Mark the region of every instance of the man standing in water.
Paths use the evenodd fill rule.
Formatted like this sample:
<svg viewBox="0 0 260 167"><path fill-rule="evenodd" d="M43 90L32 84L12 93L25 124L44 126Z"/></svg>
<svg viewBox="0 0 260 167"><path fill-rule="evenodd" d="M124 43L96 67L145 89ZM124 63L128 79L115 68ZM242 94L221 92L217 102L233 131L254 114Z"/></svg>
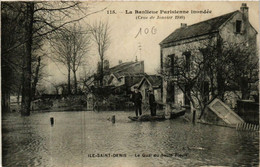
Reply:
<svg viewBox="0 0 260 167"><path fill-rule="evenodd" d="M155 97L153 93L153 91L151 88L149 91L149 102L151 114L151 116L156 116L156 104Z"/></svg>
<svg viewBox="0 0 260 167"><path fill-rule="evenodd" d="M132 101L134 102L136 117L138 117L138 110L139 112L140 117L142 114L142 105L141 107L142 103L142 96L138 89L138 87L134 87L134 91L132 95Z"/></svg>

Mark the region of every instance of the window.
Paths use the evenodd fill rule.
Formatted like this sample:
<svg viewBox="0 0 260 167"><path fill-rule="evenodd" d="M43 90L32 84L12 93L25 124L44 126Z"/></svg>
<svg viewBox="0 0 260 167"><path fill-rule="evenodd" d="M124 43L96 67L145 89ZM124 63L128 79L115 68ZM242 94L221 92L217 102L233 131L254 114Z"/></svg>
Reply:
<svg viewBox="0 0 260 167"><path fill-rule="evenodd" d="M186 52L183 54L185 57L185 70L189 72L190 71L191 57L191 53L190 52Z"/></svg>
<svg viewBox="0 0 260 167"><path fill-rule="evenodd" d="M174 73L174 54L171 55L168 55L169 61L169 65L168 63L169 67L169 71L172 76Z"/></svg>
<svg viewBox="0 0 260 167"><path fill-rule="evenodd" d="M173 75L171 76L176 75L178 74L178 68L176 66L177 61L177 57L173 54L172 55L168 55L169 62L168 66L169 64L169 69L170 75Z"/></svg>
<svg viewBox="0 0 260 167"><path fill-rule="evenodd" d="M240 20L236 20L236 33L240 33L241 31L242 21Z"/></svg>
<svg viewBox="0 0 260 167"><path fill-rule="evenodd" d="M146 88L144 92L145 99L149 99L149 92L148 94L149 88Z"/></svg>

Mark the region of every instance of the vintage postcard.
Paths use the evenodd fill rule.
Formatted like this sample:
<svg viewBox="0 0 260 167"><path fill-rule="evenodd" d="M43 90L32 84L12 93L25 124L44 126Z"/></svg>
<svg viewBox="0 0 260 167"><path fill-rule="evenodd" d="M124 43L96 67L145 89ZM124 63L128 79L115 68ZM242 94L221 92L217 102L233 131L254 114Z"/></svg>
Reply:
<svg viewBox="0 0 260 167"><path fill-rule="evenodd" d="M7 167L21 166L86 167L168 167L191 166L259 166L259 1L253 1L209 1L141 2L119 1L115 2L81 1L1 1L1 94L2 166Z"/></svg>

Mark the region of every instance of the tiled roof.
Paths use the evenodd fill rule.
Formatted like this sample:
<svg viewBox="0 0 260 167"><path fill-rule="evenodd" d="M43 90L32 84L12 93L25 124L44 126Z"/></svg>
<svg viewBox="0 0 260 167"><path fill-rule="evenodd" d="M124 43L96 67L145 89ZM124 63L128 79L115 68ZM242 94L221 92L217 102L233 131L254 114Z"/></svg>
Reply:
<svg viewBox="0 0 260 167"><path fill-rule="evenodd" d="M110 70L106 72L110 74L115 74L113 75L117 78L119 78L123 76L131 75L135 74L133 75L137 75L140 73L138 73L133 70L130 69L133 69L135 65L143 63L143 61L138 61L136 62L126 62L113 67L109 69Z"/></svg>
<svg viewBox="0 0 260 167"><path fill-rule="evenodd" d="M160 87L161 83L161 77L157 75L148 75L146 74L144 78L142 80L139 86L143 85L142 84L145 79L150 83L152 87Z"/></svg>
<svg viewBox="0 0 260 167"><path fill-rule="evenodd" d="M222 24L223 24L236 13L240 11L236 11L223 15L207 20L182 28L179 28L177 29L162 41L160 44L166 44L172 42L174 42L186 39L203 35L212 33L218 31L218 30Z"/></svg>
<svg viewBox="0 0 260 167"><path fill-rule="evenodd" d="M146 74L144 73L136 73L122 72L116 72L118 73L113 73L116 78L119 78L125 76L129 76L136 77L141 76L142 77Z"/></svg>
<svg viewBox="0 0 260 167"><path fill-rule="evenodd" d="M122 63L109 69L110 71L110 73L120 72L125 70L132 66L132 65L141 63L141 61L137 61L139 62L128 62Z"/></svg>
<svg viewBox="0 0 260 167"><path fill-rule="evenodd" d="M126 84L131 87L131 86L136 84L139 83L140 83L140 82L144 77L144 76L148 74L144 73L114 73L113 75L118 79L122 77L124 77L128 78L128 82L126 83L124 84ZM111 82L113 78L112 76L108 82L111 83ZM130 78L132 79L129 79Z"/></svg>

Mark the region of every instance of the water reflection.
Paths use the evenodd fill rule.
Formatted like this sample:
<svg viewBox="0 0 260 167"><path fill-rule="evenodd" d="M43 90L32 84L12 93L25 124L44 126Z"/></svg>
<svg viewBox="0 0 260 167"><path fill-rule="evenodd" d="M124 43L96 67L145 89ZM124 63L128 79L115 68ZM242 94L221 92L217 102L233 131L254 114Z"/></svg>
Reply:
<svg viewBox="0 0 260 167"><path fill-rule="evenodd" d="M239 166L243 165L258 166L259 162L259 133L239 132L230 128L210 126L198 124L194 125L180 120L168 120L161 122L131 122L127 117L134 113L124 112L53 112L51 113L38 113L33 114L29 117L21 117L17 114L4 115L2 120L3 142L3 166L105 166L195 166L205 165L232 166ZM92 154L110 154L110 157L91 157ZM107 118L113 115L116 115L116 123L112 124ZM54 117L55 121L53 128L50 124L50 117ZM119 157L125 155L127 157Z"/></svg>

